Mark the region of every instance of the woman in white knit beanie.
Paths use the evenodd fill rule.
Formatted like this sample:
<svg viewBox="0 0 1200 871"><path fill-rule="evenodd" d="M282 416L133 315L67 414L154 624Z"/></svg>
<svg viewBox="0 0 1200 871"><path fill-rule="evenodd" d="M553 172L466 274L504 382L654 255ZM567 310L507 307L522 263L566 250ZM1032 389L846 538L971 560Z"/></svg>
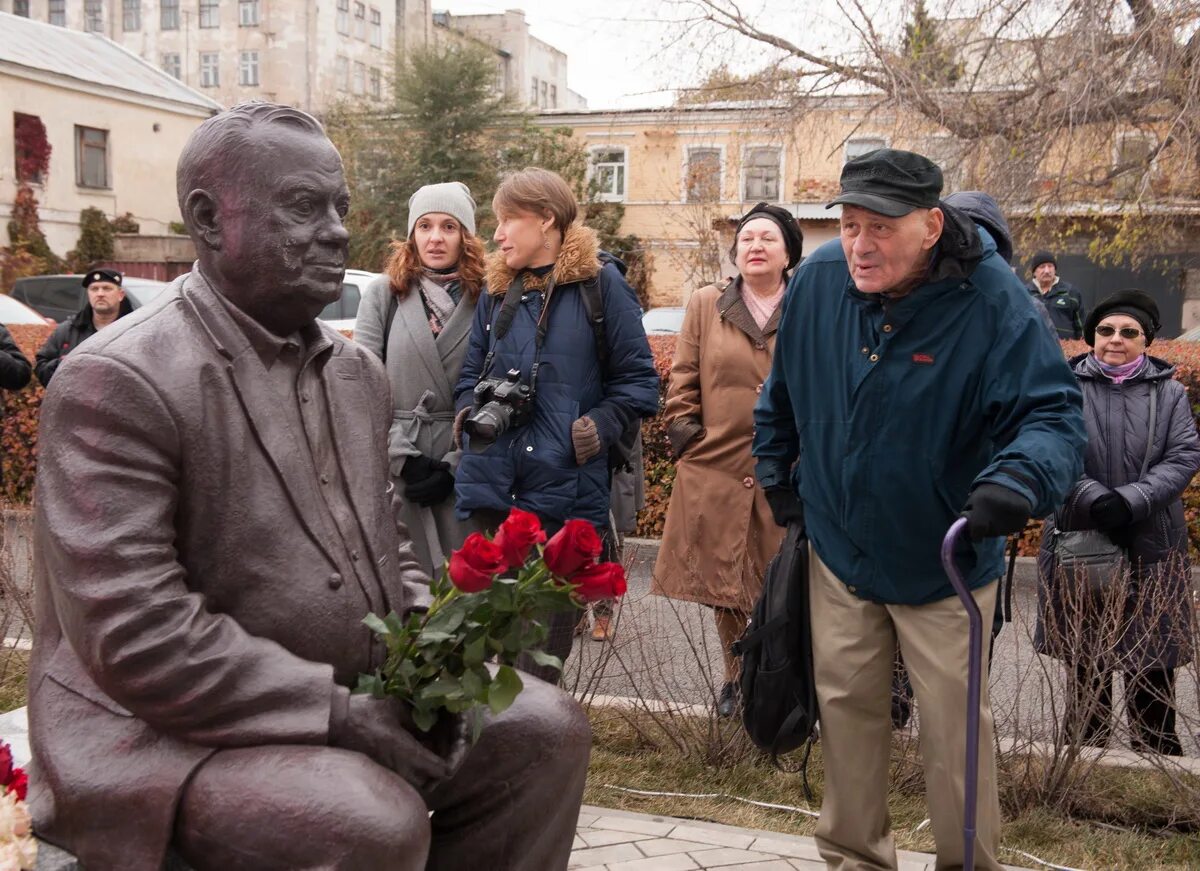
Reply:
<svg viewBox="0 0 1200 871"><path fill-rule="evenodd" d="M420 187L409 200L407 239L395 242L384 273L367 288L359 307L354 338L382 359L392 388L394 415L389 438L390 471L419 560L430 574L439 570L450 554L476 526L454 516L454 478L460 452L453 447L454 389L467 348L475 305L483 286L486 250L475 232L475 203L466 185L454 181Z"/></svg>

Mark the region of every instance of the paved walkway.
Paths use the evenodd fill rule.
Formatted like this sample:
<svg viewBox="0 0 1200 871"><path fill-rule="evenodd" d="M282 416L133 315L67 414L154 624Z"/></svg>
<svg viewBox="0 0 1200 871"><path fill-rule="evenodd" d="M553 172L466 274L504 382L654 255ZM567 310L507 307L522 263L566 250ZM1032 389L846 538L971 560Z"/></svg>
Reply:
<svg viewBox="0 0 1200 871"><path fill-rule="evenodd" d="M812 838L759 831L711 823L611 810L585 805L582 809L573 853L568 867L577 871L692 871L696 869L719 869L723 871L823 871L825 867ZM928 854L899 851L899 871L935 871L935 857Z"/></svg>

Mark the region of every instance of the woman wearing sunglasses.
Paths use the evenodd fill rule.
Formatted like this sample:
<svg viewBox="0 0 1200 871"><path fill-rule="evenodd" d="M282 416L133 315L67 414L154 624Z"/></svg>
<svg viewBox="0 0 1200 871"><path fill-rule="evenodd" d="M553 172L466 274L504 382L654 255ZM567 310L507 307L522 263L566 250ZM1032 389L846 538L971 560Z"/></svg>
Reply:
<svg viewBox="0 0 1200 871"><path fill-rule="evenodd" d="M1038 650L1064 660L1073 692L1068 694L1063 739L1104 746L1111 731L1114 671L1122 671L1131 746L1140 751L1180 756L1182 748L1175 728L1174 671L1192 659L1193 615L1187 529L1181 495L1200 466L1200 441L1184 386L1173 379L1174 366L1145 352L1160 326L1157 304L1144 292L1126 289L1106 298L1088 315L1083 334L1093 350L1070 361L1082 388L1088 436L1084 475L1068 495L1062 509L1045 525L1040 556ZM1061 530L1099 530L1127 554L1130 576L1104 592L1080 590L1076 574L1069 581L1055 557L1055 522Z"/></svg>

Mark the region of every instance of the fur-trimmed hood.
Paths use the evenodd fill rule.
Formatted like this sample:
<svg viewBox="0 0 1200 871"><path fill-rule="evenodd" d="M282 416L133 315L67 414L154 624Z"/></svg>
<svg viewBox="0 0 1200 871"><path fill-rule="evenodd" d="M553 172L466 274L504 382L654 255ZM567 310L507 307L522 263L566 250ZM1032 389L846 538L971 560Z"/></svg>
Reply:
<svg viewBox="0 0 1200 871"><path fill-rule="evenodd" d="M562 247L551 271L554 285L559 286L589 279L599 274L602 265L599 256L599 245L595 230L575 222L566 230ZM487 259L486 282L489 294L503 296L517 274L506 265L502 252L496 251ZM545 277L526 273L525 286L530 289L539 289L545 285Z"/></svg>

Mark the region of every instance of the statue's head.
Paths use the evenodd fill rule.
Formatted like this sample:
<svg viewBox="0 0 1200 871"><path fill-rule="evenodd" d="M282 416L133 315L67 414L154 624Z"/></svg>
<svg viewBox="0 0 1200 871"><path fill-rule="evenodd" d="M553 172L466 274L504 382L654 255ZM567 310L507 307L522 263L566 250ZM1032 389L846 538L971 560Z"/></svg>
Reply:
<svg viewBox="0 0 1200 871"><path fill-rule="evenodd" d="M300 110L272 103L252 102L237 105L208 119L193 132L181 154L177 170L177 194L185 225L197 248L202 270L219 292L273 333L285 336L314 319L325 306L340 296L348 249L348 232L342 224L350 202L340 157L317 120Z"/></svg>

